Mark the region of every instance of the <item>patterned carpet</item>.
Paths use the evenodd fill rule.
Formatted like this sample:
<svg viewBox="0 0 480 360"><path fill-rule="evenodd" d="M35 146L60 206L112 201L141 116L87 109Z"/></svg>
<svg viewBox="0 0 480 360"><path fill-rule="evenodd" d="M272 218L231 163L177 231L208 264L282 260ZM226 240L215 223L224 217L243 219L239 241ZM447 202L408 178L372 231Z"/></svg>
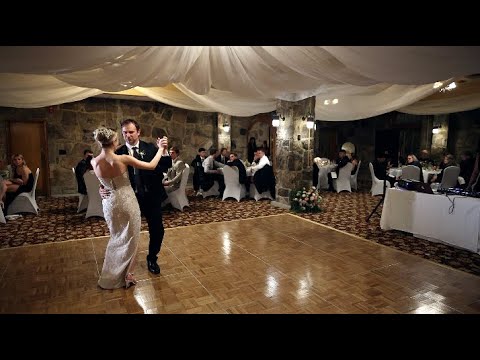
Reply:
<svg viewBox="0 0 480 360"><path fill-rule="evenodd" d="M373 215L368 223L364 220L379 201L379 197L372 197L368 192L344 193L339 194L323 192L322 212L314 214L297 214L302 217L361 237L412 254L467 272L480 276L480 255L450 246L416 238L411 235L398 231L383 232L379 227L380 216ZM38 203L41 210L38 216L26 213L22 219L8 221L6 225L0 225L0 248L12 247L108 235L108 229L103 219L95 218L84 219L85 213L76 214L77 197L65 197L61 198L39 199ZM268 201L243 200L239 203L230 199L224 202L214 198L205 198L189 196L191 206L182 213L168 206L164 212L164 224L166 228L189 225L252 218L289 212L286 210L271 206ZM146 220L142 219L142 230L148 230Z"/></svg>

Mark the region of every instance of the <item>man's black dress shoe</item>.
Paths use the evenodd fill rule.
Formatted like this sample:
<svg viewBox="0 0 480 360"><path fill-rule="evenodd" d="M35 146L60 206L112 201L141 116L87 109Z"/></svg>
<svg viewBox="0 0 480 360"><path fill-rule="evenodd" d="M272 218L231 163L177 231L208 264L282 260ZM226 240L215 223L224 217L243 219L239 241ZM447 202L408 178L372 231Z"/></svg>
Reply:
<svg viewBox="0 0 480 360"><path fill-rule="evenodd" d="M154 261L147 259L147 266L149 271L154 274L159 274L160 272L160 268L156 261Z"/></svg>

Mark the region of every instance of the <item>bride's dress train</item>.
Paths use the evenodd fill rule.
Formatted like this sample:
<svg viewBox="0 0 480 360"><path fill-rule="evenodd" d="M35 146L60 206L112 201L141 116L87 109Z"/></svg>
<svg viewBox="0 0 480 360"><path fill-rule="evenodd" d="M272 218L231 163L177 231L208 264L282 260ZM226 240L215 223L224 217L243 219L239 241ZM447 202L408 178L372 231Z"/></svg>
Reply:
<svg viewBox="0 0 480 360"><path fill-rule="evenodd" d="M101 275L98 284L101 288L108 289L113 289L123 287L128 287L135 283L130 270L134 264L140 236L141 222L141 217L138 202L132 188L128 175L126 170L123 174L111 179L99 177L101 184L111 192L110 196L102 201L104 216L108 226L111 237L107 246Z"/></svg>

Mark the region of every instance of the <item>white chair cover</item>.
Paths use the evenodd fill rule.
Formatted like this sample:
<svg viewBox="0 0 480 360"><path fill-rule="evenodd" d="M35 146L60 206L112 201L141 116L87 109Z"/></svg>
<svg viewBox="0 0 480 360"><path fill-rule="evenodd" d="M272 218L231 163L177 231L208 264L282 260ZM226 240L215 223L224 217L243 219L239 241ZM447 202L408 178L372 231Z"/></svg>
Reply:
<svg viewBox="0 0 480 360"><path fill-rule="evenodd" d="M169 203L175 208L183 212L184 207L189 205L188 199L186 193L186 187L190 171L190 168L188 164L185 164L185 168L182 172L181 182L179 188L169 193L167 198L162 205L165 205Z"/></svg>
<svg viewBox="0 0 480 360"><path fill-rule="evenodd" d="M351 175L350 179L351 189L358 190L358 186L357 179L359 170L361 165L361 161L359 161L357 167L355 174Z"/></svg>
<svg viewBox="0 0 480 360"><path fill-rule="evenodd" d="M220 195L219 190L219 185L218 181L214 181L214 185L207 191L202 191L202 195L204 199L205 198L209 196L216 196Z"/></svg>
<svg viewBox="0 0 480 360"><path fill-rule="evenodd" d="M226 187L223 196L222 201L229 197L235 198L238 202L246 196L246 189L244 185L239 183L239 171L237 167L225 166L223 170L225 185Z"/></svg>
<svg viewBox="0 0 480 360"><path fill-rule="evenodd" d="M377 178L376 177L374 171L373 165L370 161L369 165L372 181L372 185L371 190L372 196L379 195L383 195L383 191L384 181ZM390 183L389 181L385 181L386 188L391 188Z"/></svg>
<svg viewBox="0 0 480 360"><path fill-rule="evenodd" d="M102 200L99 191L100 182L95 173L91 170L86 172L83 177L85 181L88 196L89 200L88 201L88 205L86 213L85 218L90 218L88 217L96 216L104 218L103 208L102 204Z"/></svg>
<svg viewBox="0 0 480 360"><path fill-rule="evenodd" d="M6 222L6 220L4 216L3 210L0 206L0 223L1 223L5 224Z"/></svg>
<svg viewBox="0 0 480 360"><path fill-rule="evenodd" d="M77 194L79 195L79 199L77 207L77 213L79 213L87 209L88 205L88 195L81 194ZM73 168L72 166L73 176L74 174L75 183L77 183L76 175L74 166Z"/></svg>
<svg viewBox="0 0 480 360"><path fill-rule="evenodd" d="M408 165L402 168L402 173L401 178L405 180L406 179L420 181L420 168L417 166L412 165Z"/></svg>
<svg viewBox="0 0 480 360"><path fill-rule="evenodd" d="M38 180L39 174L40 169L38 167L34 176L34 182L32 190L28 193L24 192L17 195L10 205L9 205L7 213L10 215L20 213L31 213L38 214L39 209L35 197L36 188Z"/></svg>
<svg viewBox="0 0 480 360"><path fill-rule="evenodd" d="M334 188L337 192L338 193L342 191L346 191L351 192L351 173L353 166L354 165L350 162L349 162L339 170L338 178L337 179L333 179L333 186Z"/></svg>
<svg viewBox="0 0 480 360"><path fill-rule="evenodd" d="M457 183L459 174L460 174L460 167L456 166L448 166L443 170L443 174L442 179L440 186L442 188L448 188L455 187Z"/></svg>
<svg viewBox="0 0 480 360"><path fill-rule="evenodd" d="M267 199L274 200L268 190L262 193L258 193L258 192L255 185L252 182L250 185L249 191L250 197L254 198L257 201L261 199Z"/></svg>

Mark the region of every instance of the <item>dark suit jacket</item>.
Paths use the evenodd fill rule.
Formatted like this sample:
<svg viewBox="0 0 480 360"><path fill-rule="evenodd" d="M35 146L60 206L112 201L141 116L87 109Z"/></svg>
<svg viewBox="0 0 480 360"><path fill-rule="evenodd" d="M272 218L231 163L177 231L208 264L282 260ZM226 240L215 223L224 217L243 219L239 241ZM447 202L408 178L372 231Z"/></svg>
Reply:
<svg viewBox="0 0 480 360"><path fill-rule="evenodd" d="M217 160L215 161L225 164L230 160L226 157L223 158L223 160L222 160L222 156L220 155L214 159Z"/></svg>
<svg viewBox="0 0 480 360"><path fill-rule="evenodd" d="M164 171L166 173L172 165L172 161L170 156L162 156L157 166L154 170L146 170L140 169L139 172L142 182L146 190L150 194L147 196L152 196L162 202L168 197L162 183L163 175ZM157 151L157 147L152 143L147 143L140 140L138 153L144 154L141 160L148 162L153 159ZM133 188L135 188L134 168L128 165L129 178ZM120 155L125 154L129 154L127 146L125 144L116 150L116 154Z"/></svg>
<svg viewBox="0 0 480 360"><path fill-rule="evenodd" d="M239 183L241 184L245 184L246 178L247 177L246 172L245 166L243 164L239 159L235 159L232 163L232 161L227 162L226 165L232 166L236 166L239 170Z"/></svg>
<svg viewBox="0 0 480 360"><path fill-rule="evenodd" d="M82 159L77 165L75 168L75 174L77 182L78 192L81 194L87 195L86 185L83 177L85 173L87 170L87 163L85 159Z"/></svg>
<svg viewBox="0 0 480 360"><path fill-rule="evenodd" d="M274 199L276 195L275 192L276 181L272 166L266 165L258 171L256 171L253 177L253 181L258 193L262 193L268 190Z"/></svg>

